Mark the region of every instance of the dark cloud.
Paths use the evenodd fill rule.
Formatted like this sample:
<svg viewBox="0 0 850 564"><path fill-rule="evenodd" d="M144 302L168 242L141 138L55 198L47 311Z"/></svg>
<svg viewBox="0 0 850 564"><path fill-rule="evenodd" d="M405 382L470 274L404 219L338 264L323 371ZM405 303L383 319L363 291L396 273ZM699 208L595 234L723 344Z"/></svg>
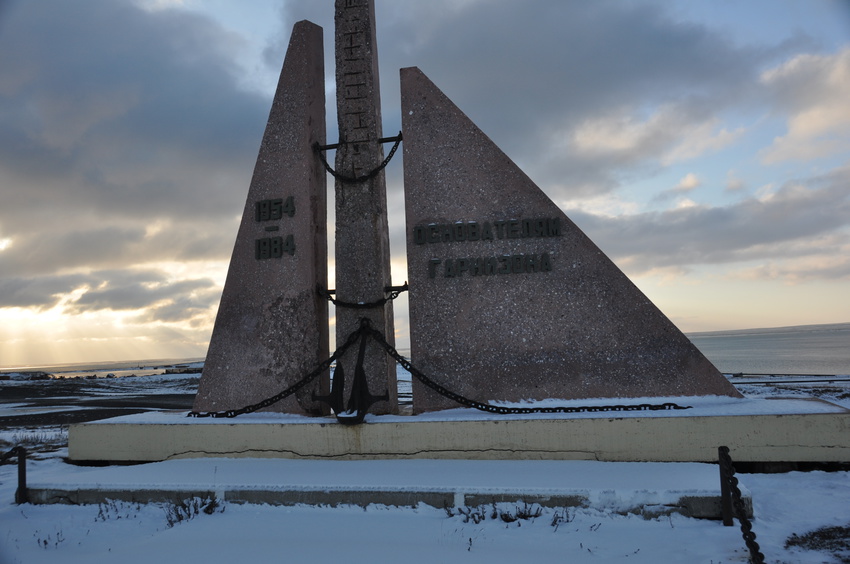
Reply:
<svg viewBox="0 0 850 564"><path fill-rule="evenodd" d="M118 268L158 261L176 261L181 262L219 260L226 258L232 249L237 227L237 221L217 222L203 219L193 220L180 224L167 223L154 232L148 233L148 222L126 220L121 224L120 220L102 221L92 217L79 217L75 225L64 227L49 219L32 226L29 232L14 236L12 244L0 254L0 272L24 276L42 276L80 268L93 269ZM110 222L118 225L102 225Z"/></svg>
<svg viewBox="0 0 850 564"><path fill-rule="evenodd" d="M72 314L105 310L117 311L126 310L143 310L141 314L131 321L138 323L160 322L173 323L190 321L200 316L204 317L203 321L208 323L212 308L218 304L219 292L215 284L209 279L198 279L168 283L152 286L145 284L128 284L120 287L111 282L106 288L87 292L78 300L67 306L66 312Z"/></svg>
<svg viewBox="0 0 850 564"><path fill-rule="evenodd" d="M0 85L0 167L1 191L5 204L18 210L18 229L46 208L63 210L58 223L72 223L76 214L129 219L216 217L231 216L242 200L269 107L263 96L238 89L239 70L231 53L240 47L237 39L203 17L184 12L145 12L128 1L90 0L79 3L46 0L42 2L16 2L6 11L0 41L0 52L6 54ZM3 218L3 228L8 231L10 220Z"/></svg>
<svg viewBox="0 0 850 564"><path fill-rule="evenodd" d="M238 42L206 19L182 12L145 12L126 2L90 0L75 4L63 2L15 3L6 11L0 35L0 53L7 54L0 82L0 189L3 208L0 218L0 236L10 238L13 244L0 255L0 272L21 275L37 275L77 268L121 267L156 260L223 258L229 252L234 234L221 235L221 221L239 214L267 109L264 99L236 88L238 69L227 51ZM148 237L148 225L156 220L170 223L168 231Z"/></svg>
<svg viewBox="0 0 850 564"><path fill-rule="evenodd" d="M174 296L166 302L148 307L145 312L134 320L139 323L157 322L174 323L189 321L191 325L198 326L208 324L212 307L218 305L219 289L210 285L204 285L189 292L178 296Z"/></svg>
<svg viewBox="0 0 850 564"><path fill-rule="evenodd" d="M791 41L778 39L775 45L737 45L722 31L671 18L664 3L631 3L535 0L524 2L501 0L460 3L448 0L423 3L380 2L376 5L384 131L388 136L400 129L398 68L418 66L488 135L557 199L583 196L614 190L634 172L645 175L657 168L656 163L675 143L681 132L705 123L732 105L750 104L757 108L760 71L815 40L800 36ZM650 117L646 112L666 108L667 122L630 151L599 155L578 154L574 147L562 142L586 120L619 112L626 116ZM286 2L281 10L282 27L287 31L296 20L309 19L325 28L326 76L334 81L333 30L332 10L313 1ZM277 73L289 33L273 39L266 49L266 64ZM335 101L328 97L329 139L336 136Z"/></svg>
<svg viewBox="0 0 850 564"><path fill-rule="evenodd" d="M207 315L218 302L219 290L215 282L207 278L199 278L175 280L165 272L157 270L125 270L96 271L89 274L78 274L24 278L17 277L0 279L0 307L31 307L40 310L50 309L62 303L62 310L69 315L106 310L116 311L147 310L139 320L173 322L189 320L199 315Z"/></svg>
<svg viewBox="0 0 850 564"><path fill-rule="evenodd" d="M724 121L725 112L759 111L783 101L765 88L761 74L805 49L818 50L818 39L799 34L790 38L778 36L773 44L736 43L723 30L674 19L663 3L565 2L492 0L485 2L378 3L378 40L380 52L384 130L393 133L399 125L397 68L418 66L556 201L607 193L634 179L645 179L666 168L665 160L688 133ZM810 254L817 251L808 241L829 236L846 225L846 197L838 185L827 189L813 180L806 193L799 193L789 184L768 201L751 199L723 207L695 207L614 218L569 212L601 246L636 273L659 267L733 262ZM581 151L573 137L587 121L619 117L628 125L642 125L638 141L620 150ZM326 70L331 80L333 73L331 10L318 10L312 2L288 3L285 25L306 16L326 29ZM390 166L388 176L391 238L396 254L404 252L404 224L393 220L403 214L400 174ZM659 192L656 202L681 196L684 188ZM334 137L333 98L328 98L329 137ZM274 53L282 57L283 42Z"/></svg>
<svg viewBox="0 0 850 564"><path fill-rule="evenodd" d="M123 283L116 282L114 278L104 283L104 286L87 291L68 308L71 313L79 313L106 309L113 310L135 310L147 308L165 301L173 301L176 297L185 302L184 296L190 295L198 290L211 288L215 284L209 279L195 279L167 282L158 274L153 277L147 276L140 276L141 280L128 281Z"/></svg>
<svg viewBox="0 0 850 564"><path fill-rule="evenodd" d="M660 192L654 196L652 201L655 203L664 202L677 198L680 198L692 192L703 183L692 173L687 175L675 186L669 189Z"/></svg>
<svg viewBox="0 0 850 564"><path fill-rule="evenodd" d="M49 309L63 301L69 313L146 310L136 321L176 322L203 318L218 301L213 283L205 278L175 280L149 263L227 260L230 253L273 93L248 91L237 57L244 41L207 18L185 10L146 11L130 0L49 0L0 2L0 240L12 240L0 253L0 305ZM812 80L823 80L824 68L794 74L793 89L771 94L769 88L789 85L788 80L760 81L761 73L815 42L801 36L767 45L734 43L721 31L671 18L664 3L528 0L378 2L384 130L388 136L400 130L398 68L417 65L557 202L614 191L631 178L644 179L667 166L663 160L687 132L711 123L725 112L772 106L779 112L810 107ZM829 249L845 244L848 174L843 171L832 176L784 186L772 199L746 199L726 207L697 207L609 218L574 211L569 213L607 253L637 273L651 268L811 255L820 241ZM333 81L333 5L301 0L281 3L282 35L270 39L263 57L269 73L277 77L293 22L307 18L325 27L326 75ZM615 118L644 124L639 142L620 150L586 151L575 145L575 134L590 122ZM404 233L400 158L387 168L389 218L395 256L403 255ZM327 118L330 141L337 136L333 93L329 93ZM843 265L813 271L825 277L844 277Z"/></svg>
<svg viewBox="0 0 850 564"><path fill-rule="evenodd" d="M396 7L379 37L383 68L419 66L453 101L543 186L552 185L558 192L553 197L573 197L612 190L620 184L625 167L647 167L647 159L658 159L670 147L676 134L710 119L733 103L741 104L744 93L756 87L761 68L791 52L792 44L756 47L733 44L725 34L696 24L672 21L661 6L647 3L512 1L468 2L459 7ZM577 155L569 145L556 152L552 140L569 136L584 120L617 112L639 115L666 105L675 108L675 122L627 153L599 156ZM385 116L397 114L397 93L384 88Z"/></svg>
<svg viewBox="0 0 850 564"><path fill-rule="evenodd" d="M50 309L59 303L63 296L77 288L84 286L90 282L91 278L86 275L73 274L33 278L26 278L5 276L0 279L0 308L9 307L34 308L38 310L45 310Z"/></svg>
<svg viewBox="0 0 850 564"><path fill-rule="evenodd" d="M96 0L75 3L49 0L5 3L0 25L0 147L0 238L12 241L0 253L0 307L28 307L44 311L61 304L67 313L148 309L146 320L177 322L205 315L217 304L219 288L209 279L172 280L166 273L143 266L154 261L204 261L225 259L229 254L268 111L268 98L239 88L240 70L234 58L241 41L204 17L181 11L143 11L130 1Z"/></svg>
<svg viewBox="0 0 850 564"><path fill-rule="evenodd" d="M40 225L32 226L41 230L16 239L14 244L0 256L0 264L19 274L27 274L57 272L79 266L96 267L116 261L123 263L127 262L126 251L128 244L141 240L144 236L144 229L111 227L101 228L95 226L87 230L85 225L81 225L75 230L59 234L50 219L46 219Z"/></svg>
<svg viewBox="0 0 850 564"><path fill-rule="evenodd" d="M787 184L770 197L760 199L752 198L724 207L709 207L695 206L672 210L614 217L595 216L576 210L568 211L568 215L610 256L634 274L660 267L684 267L699 264L715 264L821 255L840 254L850 238L846 231L850 214L850 169L844 168L827 176Z"/></svg>

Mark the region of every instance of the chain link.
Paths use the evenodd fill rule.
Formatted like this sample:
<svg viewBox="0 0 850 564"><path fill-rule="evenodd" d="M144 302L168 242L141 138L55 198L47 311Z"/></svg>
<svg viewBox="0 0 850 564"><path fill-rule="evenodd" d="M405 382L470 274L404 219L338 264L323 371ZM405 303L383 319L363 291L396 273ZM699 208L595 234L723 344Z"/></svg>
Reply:
<svg viewBox="0 0 850 564"><path fill-rule="evenodd" d="M415 367L392 346L387 342L379 331L366 326L364 330L393 358L406 370L429 388L461 405L486 412L505 415L516 414L580 413L585 412L632 411L650 411L690 409L690 406L680 406L674 403L625 405L589 406L518 407L499 406L481 402L467 398L448 389L431 379Z"/></svg>
<svg viewBox="0 0 850 564"><path fill-rule="evenodd" d="M721 446L718 450L720 463L723 477L729 484L732 496L732 504L735 516L738 518L743 539L750 553L750 560L751 564L764 564L765 557L760 551L760 547L756 540L756 535L752 530L752 525L747 516L740 488L738 487L739 481L735 476L735 472L729 452L729 448L725 446Z"/></svg>
<svg viewBox="0 0 850 564"><path fill-rule="evenodd" d="M584 413L589 412L682 410L692 408L670 402L659 404L648 404L589 406L516 407L500 406L472 400L450 390L430 378L414 366L391 345L387 342L381 333L372 327L368 318L362 318L360 327L349 335L345 343L315 370L285 390L260 402L239 409L216 412L203 412L192 411L187 415L193 417L226 417L230 418L270 406L291 395L308 384L338 359L360 338L371 337L390 356L427 387L463 406L486 412L504 415L519 414Z"/></svg>
<svg viewBox="0 0 850 564"><path fill-rule="evenodd" d="M317 285L317 292L337 307L356 309L369 309L383 306L389 301L396 299L402 292L408 291L409 288L407 282L403 286L392 287L392 286L385 288L385 292L389 292L389 296L380 299L373 302L361 303L347 302L334 298L334 291L325 290L319 285Z"/></svg>
<svg viewBox="0 0 850 564"><path fill-rule="evenodd" d="M244 414L253 412L270 406L288 397L304 387L326 370L344 354L346 350L352 346L362 336L362 330L358 330L350 334L345 343L336 350L331 356L303 378L286 389L275 395L265 399L255 404L249 405L239 409L214 412L204 412L192 411L186 416L193 417L232 418Z"/></svg>
<svg viewBox="0 0 850 564"><path fill-rule="evenodd" d="M363 183L373 178L388 165L390 161L396 152L402 140L402 133L400 132L387 156L380 165L367 174L359 176L347 176L334 170L329 164L326 159L322 148L317 142L313 146L327 172L328 172L337 179L344 183Z"/></svg>

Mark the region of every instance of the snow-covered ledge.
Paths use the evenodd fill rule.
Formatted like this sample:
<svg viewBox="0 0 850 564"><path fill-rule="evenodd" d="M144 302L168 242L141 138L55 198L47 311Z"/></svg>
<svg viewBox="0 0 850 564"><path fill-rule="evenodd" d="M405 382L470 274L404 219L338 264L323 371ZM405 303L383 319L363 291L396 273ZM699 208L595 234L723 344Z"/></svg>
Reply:
<svg viewBox="0 0 850 564"><path fill-rule="evenodd" d="M258 413L231 419L190 418L183 412L141 414L71 426L69 433L69 458L76 462L148 462L182 458L231 457L356 460L375 459L561 460L715 462L719 445L729 446L736 461L761 462L823 462L850 461L850 410L819 399L736 399L721 397L674 398L680 404L694 406L689 410L509 416L491 415L467 409L448 410L415 416L368 416L363 426L340 426L333 418L312 418L283 414ZM639 399L633 403L650 403Z"/></svg>

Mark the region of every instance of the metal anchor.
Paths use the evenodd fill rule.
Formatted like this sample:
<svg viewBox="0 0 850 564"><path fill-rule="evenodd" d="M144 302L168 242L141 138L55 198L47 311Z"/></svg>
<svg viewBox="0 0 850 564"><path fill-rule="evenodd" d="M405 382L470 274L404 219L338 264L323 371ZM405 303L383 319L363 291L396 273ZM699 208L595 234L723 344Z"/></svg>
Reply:
<svg viewBox="0 0 850 564"><path fill-rule="evenodd" d="M351 388L351 392L346 409L343 405L343 394L345 377L342 364L338 364L334 371L330 393L324 396L312 395L313 401L320 401L327 404L334 412L339 423L346 425L356 425L362 423L369 408L376 402L389 400L388 392L379 396L373 396L369 391L364 366L365 350L367 340L365 334L360 337L360 344L353 382Z"/></svg>

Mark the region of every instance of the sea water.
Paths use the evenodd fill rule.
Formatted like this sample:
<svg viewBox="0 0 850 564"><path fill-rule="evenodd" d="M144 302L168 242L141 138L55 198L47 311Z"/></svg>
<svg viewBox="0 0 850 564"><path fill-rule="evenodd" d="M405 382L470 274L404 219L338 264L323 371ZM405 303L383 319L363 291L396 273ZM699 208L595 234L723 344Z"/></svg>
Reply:
<svg viewBox="0 0 850 564"><path fill-rule="evenodd" d="M836 324L696 333L687 334L690 339L720 371L725 373L774 374L850 375L850 323Z"/></svg>
<svg viewBox="0 0 850 564"><path fill-rule="evenodd" d="M83 363L43 365L34 365L11 367L0 366L0 373L24 373L41 372L64 378L83 378L90 377L103 378L108 376L117 378L131 376L144 376L162 374L166 368L202 367L204 358L191 358L189 359L158 359L139 361L106 361Z"/></svg>
<svg viewBox="0 0 850 564"><path fill-rule="evenodd" d="M850 323L694 333L686 335L721 372L729 374L777 374L850 375ZM164 368L187 364L201 366L203 359L194 358L181 360L159 360L127 362L106 362L58 366L28 367L24 370L40 370L69 378L96 375L101 378L112 372L115 376L158 374L163 372ZM409 350L399 350L403 355L409 358ZM4 367L0 372L14 371L9 367ZM409 375L400 369L404 376L409 380Z"/></svg>

